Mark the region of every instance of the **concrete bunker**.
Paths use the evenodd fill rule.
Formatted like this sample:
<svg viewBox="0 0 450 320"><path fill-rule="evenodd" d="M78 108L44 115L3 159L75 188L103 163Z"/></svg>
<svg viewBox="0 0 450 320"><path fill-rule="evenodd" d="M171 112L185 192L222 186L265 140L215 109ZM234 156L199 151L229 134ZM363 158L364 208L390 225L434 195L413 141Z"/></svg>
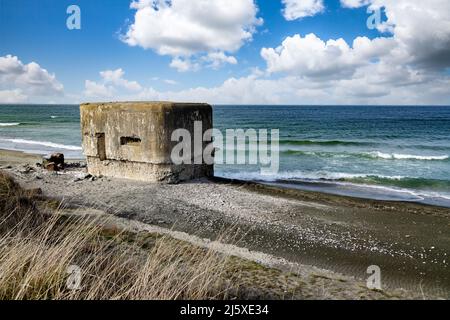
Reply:
<svg viewBox="0 0 450 320"><path fill-rule="evenodd" d="M117 102L113 103L89 103L80 105L83 149L87 160L88 172L93 175L98 175L152 182L162 182L173 183L205 177L213 176L214 172L213 165L204 164L194 164L195 153L192 151L193 164L174 164L171 159L172 148L180 142L171 141L172 132L177 129L186 129L194 136L194 123L198 121L202 123L203 133L212 128L212 107L207 104L195 104L164 102ZM207 147L208 142L203 142L203 149Z"/></svg>

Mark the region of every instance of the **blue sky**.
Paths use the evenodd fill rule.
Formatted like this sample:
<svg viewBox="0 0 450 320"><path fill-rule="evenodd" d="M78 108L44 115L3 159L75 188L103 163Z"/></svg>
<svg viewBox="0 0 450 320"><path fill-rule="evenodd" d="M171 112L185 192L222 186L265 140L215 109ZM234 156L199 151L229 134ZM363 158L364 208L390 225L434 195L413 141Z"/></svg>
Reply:
<svg viewBox="0 0 450 320"><path fill-rule="evenodd" d="M214 21L191 18L204 0L191 0L189 10L182 3L187 0L172 0L173 4L157 9L170 15L161 18L156 11L138 23L136 14L148 12L151 0L139 0L139 7L131 8L129 0L114 1L94 0L0 0L0 83L0 102L34 102L75 103L91 100L151 99L198 100L214 103L371 104L386 103L449 104L449 58L436 64L431 60L449 51L449 34L448 25L443 24L442 34L433 38L433 34L419 37L416 43L405 36L403 40L396 29L410 28L413 34L418 27L414 19L395 15L398 6L387 0L276 0L270 1L234 0L242 3L235 8L236 15L225 7L223 0L209 0L219 4L207 10L221 10L231 17L223 23L223 33ZM368 5L377 6L380 2L383 26L370 31L366 25ZM81 30L70 30L66 27L67 7L74 4L81 8ZM179 23L179 29L159 37L167 29L173 16L186 18L186 28L202 28L202 32L189 31L183 39L177 37L178 32L185 29L183 23ZM436 12L441 13L444 0L432 0ZM432 44L429 52L416 56L416 45L425 51L427 42ZM367 43L357 47L352 42L359 37L365 37ZM26 67L31 63L37 63L40 69L33 74ZM235 39L233 30L245 30L247 35ZM14 64L25 70L19 75L10 71ZM175 67L170 63L179 60L186 68ZM423 2L412 0L414 6L426 6ZM343 39L343 43L333 44L326 41ZM99 74L106 71L111 71L109 79ZM262 52L263 48L274 49L264 56ZM211 53L228 60L209 58ZM136 26L136 34L131 36L128 31ZM148 36L144 33L159 28L153 35ZM39 87L31 88L36 82L33 76L38 78ZM290 18L286 14L289 4L292 10ZM290 45L282 46L285 39L290 39ZM241 100L239 90L246 90ZM422 89L422 95L418 96L418 88ZM174 45L175 40L183 43Z"/></svg>

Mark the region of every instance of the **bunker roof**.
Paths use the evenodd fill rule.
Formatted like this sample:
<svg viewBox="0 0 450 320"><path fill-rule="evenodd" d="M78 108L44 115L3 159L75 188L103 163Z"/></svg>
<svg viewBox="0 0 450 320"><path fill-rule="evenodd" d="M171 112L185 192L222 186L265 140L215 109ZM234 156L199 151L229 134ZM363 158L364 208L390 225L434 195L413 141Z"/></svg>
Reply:
<svg viewBox="0 0 450 320"><path fill-rule="evenodd" d="M86 111L145 111L160 112L165 111L180 112L190 110L207 109L212 107L208 104L204 103L182 103L165 101L153 102L135 102L131 101L129 102L117 102L85 103L80 105L81 108Z"/></svg>

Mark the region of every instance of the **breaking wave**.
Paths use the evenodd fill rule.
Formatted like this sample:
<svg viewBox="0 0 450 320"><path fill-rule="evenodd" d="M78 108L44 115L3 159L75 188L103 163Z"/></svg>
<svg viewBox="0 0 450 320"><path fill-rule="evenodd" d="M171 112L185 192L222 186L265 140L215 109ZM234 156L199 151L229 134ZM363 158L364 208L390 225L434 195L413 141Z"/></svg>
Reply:
<svg viewBox="0 0 450 320"><path fill-rule="evenodd" d="M56 149L63 149L67 150L78 151L82 150L82 148L78 146L66 145L60 144L44 141L37 141L21 139L0 139L3 141L19 144L34 145L43 146Z"/></svg>
<svg viewBox="0 0 450 320"><path fill-rule="evenodd" d="M377 151L373 152L371 152L366 154L370 157L383 159L392 160L414 160L435 161L439 161L446 160L450 159L450 155L428 156L414 155L406 154L388 153L384 153Z"/></svg>
<svg viewBox="0 0 450 320"><path fill-rule="evenodd" d="M293 183L298 182L335 182L348 183L362 185L393 186L403 188L438 190L448 190L450 193L450 181L446 180L407 177L403 176L388 176L373 174L365 174L338 172L318 171L314 172L294 171L287 171L272 175L261 175L260 172L240 172L224 174L225 177L234 179L270 182L284 181Z"/></svg>
<svg viewBox="0 0 450 320"><path fill-rule="evenodd" d="M372 159L393 160L406 160L429 161L444 161L450 159L450 155L413 155L409 154L389 153L385 153L377 151L369 152L358 153L336 152L304 151L289 149L281 151L281 153L286 155L307 156L313 156L325 158L351 158L349 157L358 158Z"/></svg>

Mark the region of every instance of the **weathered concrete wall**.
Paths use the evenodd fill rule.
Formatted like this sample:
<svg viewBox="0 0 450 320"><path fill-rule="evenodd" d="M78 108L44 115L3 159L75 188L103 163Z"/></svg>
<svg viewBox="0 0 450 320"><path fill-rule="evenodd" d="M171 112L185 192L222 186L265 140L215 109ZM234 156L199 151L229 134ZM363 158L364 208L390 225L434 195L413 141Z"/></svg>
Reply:
<svg viewBox="0 0 450 320"><path fill-rule="evenodd" d="M93 174L155 182L160 181L176 182L176 180L188 180L213 175L213 166L204 165L174 165L170 158L173 147L179 142L171 142L172 132L176 129L187 129L194 137L194 121L201 121L204 132L212 127L212 107L206 104L185 104L166 102L119 102L117 103L92 103L80 105L81 122L84 152L87 158L89 172ZM206 147L207 141L202 147Z"/></svg>

